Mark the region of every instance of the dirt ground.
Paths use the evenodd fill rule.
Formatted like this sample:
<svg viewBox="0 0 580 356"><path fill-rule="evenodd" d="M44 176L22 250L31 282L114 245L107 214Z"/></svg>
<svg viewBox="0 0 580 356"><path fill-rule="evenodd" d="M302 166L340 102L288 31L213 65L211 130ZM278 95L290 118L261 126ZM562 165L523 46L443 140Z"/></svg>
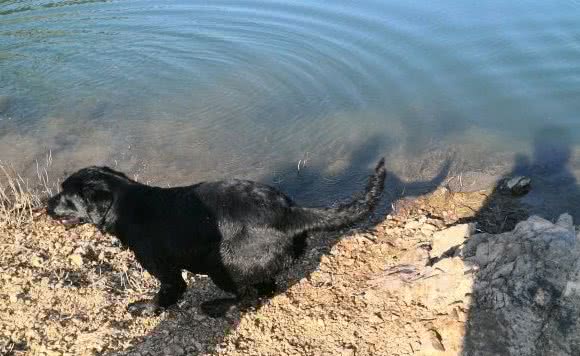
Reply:
<svg viewBox="0 0 580 356"><path fill-rule="evenodd" d="M127 303L153 295L157 287L156 281L139 267L130 251L123 250L111 236L104 236L87 225L68 230L39 213L31 222L17 226L0 225L0 354L8 355L284 355L458 355L461 351L461 340L467 306L459 304L442 311L430 309L407 294L399 292L390 285L389 275L397 274L410 279L421 277L405 263L418 254L428 255L432 248L434 233L459 222L477 220L478 226L492 232L508 229L524 214L508 201L491 199L492 192L452 193L445 189L440 189L426 197L398 202L391 214L366 228L346 231L339 234L311 236L307 253L279 282L282 292L249 311L234 311L225 318L213 319L202 315L199 306L203 301L223 295L206 277L184 273L189 285L189 290L179 305L157 317L133 318L126 310Z"/></svg>

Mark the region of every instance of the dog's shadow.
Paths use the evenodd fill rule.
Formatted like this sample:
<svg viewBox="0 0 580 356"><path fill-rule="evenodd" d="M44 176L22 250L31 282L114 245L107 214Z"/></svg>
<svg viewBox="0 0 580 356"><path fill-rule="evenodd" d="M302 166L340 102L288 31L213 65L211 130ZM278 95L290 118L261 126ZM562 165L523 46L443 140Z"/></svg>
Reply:
<svg viewBox="0 0 580 356"><path fill-rule="evenodd" d="M229 333L237 328L245 312L235 309L222 318L211 318L203 314L200 309L201 302L230 296L217 288L207 276L189 275L188 277L188 289L177 306L173 307L162 316L162 321L148 334L132 341L133 347L126 351L113 354L169 354L173 355L186 354L210 354L221 351L227 351L228 342L224 342ZM339 171L329 171L326 164L316 165L309 161L305 165L289 164L276 170L274 174L259 180L276 187L288 195L300 205L309 206L326 206L346 200L363 189L372 168L385 149L379 137L374 137L357 149ZM309 235L307 251L290 269L277 279L277 294L282 294L318 269L322 257L326 255L347 231L341 231L334 233L321 233ZM425 193L439 186L446 179L452 162L448 160L443 163L435 177L425 182L405 182L391 172L387 172L387 177L384 197L375 215L362 223L363 228L371 228L375 224L383 220L384 216L389 213L392 202L405 196ZM326 201L316 201L323 195ZM142 322L135 319L135 323ZM262 305L268 301L262 301Z"/></svg>

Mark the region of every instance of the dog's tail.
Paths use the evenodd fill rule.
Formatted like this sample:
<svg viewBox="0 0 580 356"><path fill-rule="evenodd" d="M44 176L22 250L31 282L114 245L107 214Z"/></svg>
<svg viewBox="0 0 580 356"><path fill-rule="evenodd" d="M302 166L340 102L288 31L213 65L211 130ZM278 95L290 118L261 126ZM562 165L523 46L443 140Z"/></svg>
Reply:
<svg viewBox="0 0 580 356"><path fill-rule="evenodd" d="M341 228L357 222L369 215L374 209L379 201L383 191L386 174L383 157L376 166L374 172L369 178L365 191L358 197L349 202L333 208L313 208L293 207L293 212L290 219L284 223L284 230L298 234L313 231L329 231Z"/></svg>

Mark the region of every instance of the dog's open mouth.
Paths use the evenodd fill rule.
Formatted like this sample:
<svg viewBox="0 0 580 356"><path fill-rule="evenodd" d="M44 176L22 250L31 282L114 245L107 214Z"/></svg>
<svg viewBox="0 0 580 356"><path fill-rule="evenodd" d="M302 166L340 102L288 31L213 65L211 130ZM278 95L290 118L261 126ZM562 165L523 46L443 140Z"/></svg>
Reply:
<svg viewBox="0 0 580 356"><path fill-rule="evenodd" d="M71 226L78 225L82 223L82 221L80 218L72 217L61 217L55 220L59 221L58 222L66 226Z"/></svg>

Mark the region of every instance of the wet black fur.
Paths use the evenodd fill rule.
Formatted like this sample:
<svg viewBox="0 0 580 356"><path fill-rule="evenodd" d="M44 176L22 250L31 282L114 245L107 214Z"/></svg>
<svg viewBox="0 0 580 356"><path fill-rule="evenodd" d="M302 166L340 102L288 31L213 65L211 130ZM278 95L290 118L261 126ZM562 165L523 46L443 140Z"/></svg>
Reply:
<svg viewBox="0 0 580 356"><path fill-rule="evenodd" d="M186 284L180 275L183 269L199 274L206 274L223 290L234 294L236 298L204 302L202 309L210 315L219 316L235 303L273 292L275 288L275 276L304 252L306 235L312 231L333 230L355 223L369 214L377 203L383 190L385 175L384 160L380 160L370 178L365 191L360 198L334 208L307 208L297 206L289 197L269 186L251 181L237 180L206 182L184 187L166 188L147 186L107 167L90 167L82 169L68 177L62 184L62 191L49 200L47 210L52 218L77 223L92 223L102 231L113 235L134 252L137 259L146 270L161 282L161 287L154 299L131 304L128 309L134 314L154 314L176 303L186 289Z"/></svg>

